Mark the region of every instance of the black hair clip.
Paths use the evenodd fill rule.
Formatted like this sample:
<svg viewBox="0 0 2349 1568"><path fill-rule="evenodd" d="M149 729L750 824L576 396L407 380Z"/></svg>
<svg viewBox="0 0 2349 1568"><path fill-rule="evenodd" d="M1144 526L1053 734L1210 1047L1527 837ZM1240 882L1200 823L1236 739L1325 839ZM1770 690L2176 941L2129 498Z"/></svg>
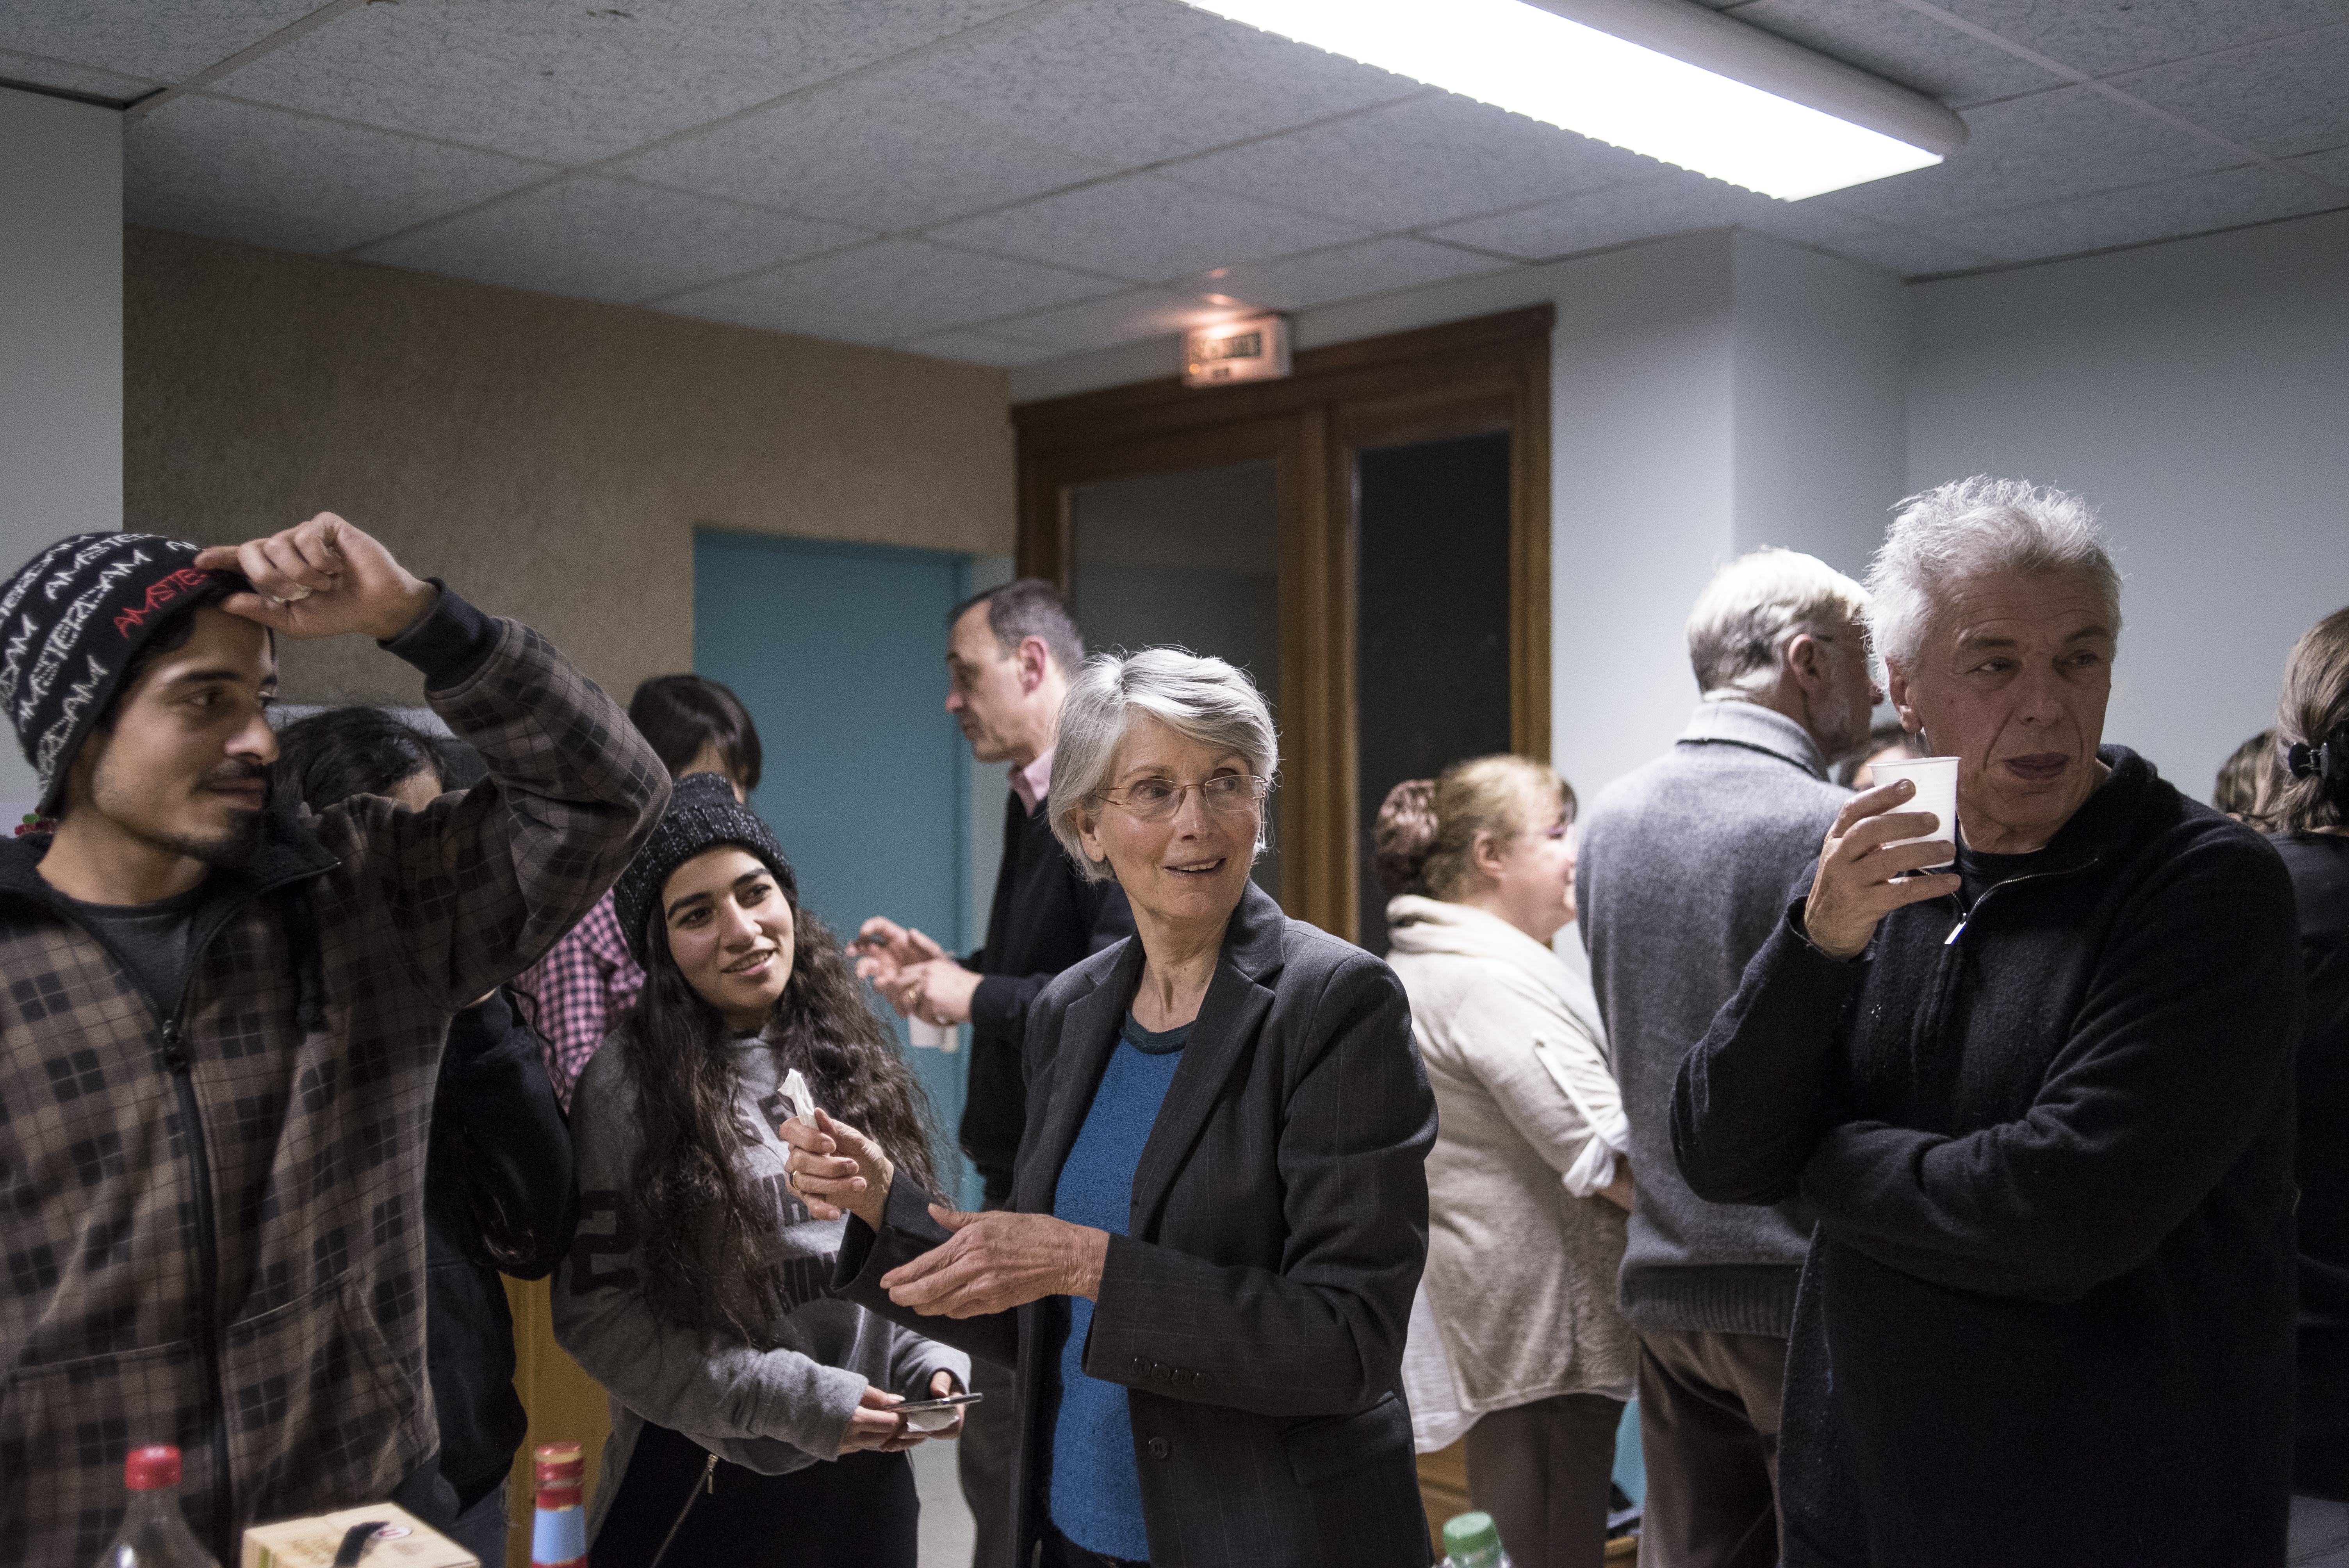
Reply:
<svg viewBox="0 0 2349 1568"><path fill-rule="evenodd" d="M2328 785L2339 785L2349 780L2349 726L2335 730L2327 741L2313 746L2296 742L2287 748L2285 761L2290 775L2296 779L2318 778Z"/></svg>

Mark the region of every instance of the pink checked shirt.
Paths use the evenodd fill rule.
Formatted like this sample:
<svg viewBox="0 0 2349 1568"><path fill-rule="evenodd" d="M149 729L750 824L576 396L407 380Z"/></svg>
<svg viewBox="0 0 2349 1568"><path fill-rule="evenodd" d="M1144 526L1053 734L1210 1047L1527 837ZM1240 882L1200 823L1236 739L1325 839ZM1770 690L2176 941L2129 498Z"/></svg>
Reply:
<svg viewBox="0 0 2349 1568"><path fill-rule="evenodd" d="M512 982L514 988L537 1003L532 1022L543 1039L545 1068L560 1103L568 1114L574 1085L619 1014L634 1002L647 978L627 952L610 892L537 964Z"/></svg>

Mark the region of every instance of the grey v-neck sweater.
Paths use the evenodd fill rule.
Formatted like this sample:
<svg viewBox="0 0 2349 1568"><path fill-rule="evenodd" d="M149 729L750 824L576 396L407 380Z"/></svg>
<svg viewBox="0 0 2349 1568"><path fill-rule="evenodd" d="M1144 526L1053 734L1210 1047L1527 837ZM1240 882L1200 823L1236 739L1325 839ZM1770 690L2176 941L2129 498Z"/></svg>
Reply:
<svg viewBox="0 0 2349 1568"><path fill-rule="evenodd" d="M1670 1140L1670 1108L1676 1072L1782 917L1793 882L1806 872L1849 792L1828 781L1817 748L1795 721L1748 702L1705 701L1670 752L1611 784L1584 815L1578 875L1579 919L1630 1130L1630 1156L1638 1191L1619 1279L1621 1308L1635 1326L1651 1329L1787 1335L1812 1220L1798 1200L1770 1208L1736 1208L1700 1201L1682 1180Z"/></svg>

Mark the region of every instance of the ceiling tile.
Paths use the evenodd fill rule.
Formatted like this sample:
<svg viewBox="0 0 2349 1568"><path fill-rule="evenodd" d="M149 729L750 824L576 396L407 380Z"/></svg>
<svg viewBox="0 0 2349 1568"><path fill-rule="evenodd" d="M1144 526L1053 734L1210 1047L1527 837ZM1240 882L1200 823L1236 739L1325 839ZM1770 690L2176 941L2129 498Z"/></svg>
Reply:
<svg viewBox="0 0 2349 1568"><path fill-rule="evenodd" d="M159 81L176 83L225 59L326 5L326 0L12 0L0 9L0 47Z"/></svg>
<svg viewBox="0 0 2349 1568"><path fill-rule="evenodd" d="M2309 175L2345 190L2349 190L2349 147L2342 147L2292 160L2290 166Z"/></svg>
<svg viewBox="0 0 2349 1568"><path fill-rule="evenodd" d="M771 0L682 0L596 7L569 0L399 0L398 4L365 5L224 78L222 89L247 98L572 165L599 160L926 43L1017 7L1023 0L863 0L777 5Z"/></svg>
<svg viewBox="0 0 2349 1568"><path fill-rule="evenodd" d="M1656 177L1669 166L1532 119L1452 95L1433 94L1326 126L1315 127L1174 165L1165 172L1184 181L1388 230L1413 229L1579 191Z"/></svg>
<svg viewBox="0 0 2349 1568"><path fill-rule="evenodd" d="M539 292L625 303L642 301L871 239L869 232L664 189L589 176L577 176L367 247L359 255L369 261Z"/></svg>
<svg viewBox="0 0 2349 1568"><path fill-rule="evenodd" d="M2271 157L2290 157L2349 144L2349 24L2116 78L2113 86Z"/></svg>
<svg viewBox="0 0 2349 1568"><path fill-rule="evenodd" d="M1936 0L1940 6L2087 75L2101 76L2213 52L2342 21L2341 0Z"/></svg>
<svg viewBox="0 0 2349 1568"><path fill-rule="evenodd" d="M1295 310L1444 280L1504 270L1512 263L1410 237L1386 238L1233 269L1219 284L1221 292L1278 310Z"/></svg>
<svg viewBox="0 0 2349 1568"><path fill-rule="evenodd" d="M1146 288L1044 311L993 325L992 331L1050 346L1055 354L1101 348L1147 338L1164 336L1236 315L1235 308L1203 293Z"/></svg>
<svg viewBox="0 0 2349 1568"><path fill-rule="evenodd" d="M1076 0L890 72L905 96L1005 127L1025 139L1082 147L1091 154L1128 167L1183 156L1423 92L1419 83L1168 0Z"/></svg>
<svg viewBox="0 0 2349 1568"><path fill-rule="evenodd" d="M1059 350L974 332L949 332L910 341L897 346L907 352L968 363L974 363L1009 368L1057 356Z"/></svg>
<svg viewBox="0 0 2349 1568"><path fill-rule="evenodd" d="M2006 261L2025 261L2204 232L2342 206L2342 192L2283 170L2256 165L1935 226L1930 233Z"/></svg>
<svg viewBox="0 0 2349 1568"><path fill-rule="evenodd" d="M0 49L0 77L24 84L62 89L124 102L144 96L160 85L151 80Z"/></svg>
<svg viewBox="0 0 2349 1568"><path fill-rule="evenodd" d="M1907 278L1970 270L1990 264L1994 259L1988 254L1934 238L1889 228L1848 234L1819 247L1848 259L1886 268Z"/></svg>
<svg viewBox="0 0 2349 1568"><path fill-rule="evenodd" d="M1881 0L1734 0L1727 13L1737 19L1949 103L1965 105L2031 92L2061 84L2065 78L1920 13Z"/></svg>
<svg viewBox="0 0 2349 1568"><path fill-rule="evenodd" d="M1682 171L1640 183L1592 191L1533 207L1433 230L1433 236L1532 261L1541 261L1662 235L1727 225L1770 214L1769 208L1788 206L1739 187Z"/></svg>
<svg viewBox="0 0 2349 1568"><path fill-rule="evenodd" d="M542 165L281 111L193 95L166 104L125 131L125 216L133 222L310 253L336 252L546 177L553 171Z"/></svg>
<svg viewBox="0 0 2349 1568"><path fill-rule="evenodd" d="M894 343L1112 291L1119 285L1092 275L904 240L893 239L664 300L659 309L749 326L862 343Z"/></svg>
<svg viewBox="0 0 2349 1568"><path fill-rule="evenodd" d="M2210 142L2083 87L2073 87L1965 111L1971 137L1941 164L1835 192L1837 205L1902 227L1915 227L2099 191L2199 172L2242 161Z"/></svg>
<svg viewBox="0 0 2349 1568"><path fill-rule="evenodd" d="M1070 264L1143 282L1154 282L1365 237L1361 227L1143 174L1089 186L937 228L934 236L986 250Z"/></svg>
<svg viewBox="0 0 2349 1568"><path fill-rule="evenodd" d="M882 231L925 226L1119 172L1115 165L1070 144L1029 139L1013 129L906 93L893 73L885 71L802 98L622 161L616 172Z"/></svg>

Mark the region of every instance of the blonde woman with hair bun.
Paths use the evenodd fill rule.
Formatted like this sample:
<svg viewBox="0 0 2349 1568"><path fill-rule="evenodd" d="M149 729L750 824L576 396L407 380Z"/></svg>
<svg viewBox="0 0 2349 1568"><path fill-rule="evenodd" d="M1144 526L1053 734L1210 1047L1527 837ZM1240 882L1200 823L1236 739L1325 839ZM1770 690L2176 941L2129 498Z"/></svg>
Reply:
<svg viewBox="0 0 2349 1568"><path fill-rule="evenodd" d="M1391 964L1410 996L1414 1031L1439 1109L1438 1140L1428 1159L1430 1253L1407 1357L1423 1449L1441 1445L1465 1427L1471 1498L1495 1521L1512 1560L1526 1568L1597 1568L1603 1559L1617 1429L1634 1380L1638 1346L1614 1300L1632 1193L1626 1123L1593 991L1547 945L1574 918L1573 791L1547 764L1505 754L1459 763L1435 780L1411 780L1392 790L1376 821L1376 866L1390 902Z"/></svg>

